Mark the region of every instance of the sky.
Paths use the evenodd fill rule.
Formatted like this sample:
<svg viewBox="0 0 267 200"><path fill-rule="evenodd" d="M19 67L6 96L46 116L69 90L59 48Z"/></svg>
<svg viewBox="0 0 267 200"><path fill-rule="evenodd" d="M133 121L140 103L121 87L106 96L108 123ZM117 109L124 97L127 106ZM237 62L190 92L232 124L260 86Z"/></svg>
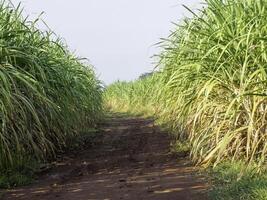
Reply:
<svg viewBox="0 0 267 200"><path fill-rule="evenodd" d="M94 66L96 73L105 84L109 84L117 80L133 80L137 78L143 73L150 72L154 69L156 59L151 57L160 52L160 48L154 44L161 42L160 38L166 38L174 27L171 22L179 23L185 16L191 15L182 5L184 4L191 8L196 8L200 6L200 0L22 0L22 7L24 7L24 15L29 15L30 19L34 19L44 12L41 17L54 32L65 40L70 50L80 57L89 59L89 62ZM13 4L17 5L21 0L12 0ZM40 28L45 27L40 24Z"/></svg>

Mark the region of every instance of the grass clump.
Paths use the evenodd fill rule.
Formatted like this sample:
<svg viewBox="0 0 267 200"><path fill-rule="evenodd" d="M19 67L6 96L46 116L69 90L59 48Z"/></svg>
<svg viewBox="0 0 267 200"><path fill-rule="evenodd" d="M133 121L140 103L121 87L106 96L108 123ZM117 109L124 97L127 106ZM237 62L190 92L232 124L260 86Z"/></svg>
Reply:
<svg viewBox="0 0 267 200"><path fill-rule="evenodd" d="M17 170L13 171L5 171L1 172L0 179L0 188L9 188L21 186L26 185L32 183L34 179L34 175L28 171L20 172Z"/></svg>
<svg viewBox="0 0 267 200"><path fill-rule="evenodd" d="M188 154L186 153L190 152L190 145L189 143L184 141L185 142L183 142L179 140L174 140L171 144L171 152L175 153L179 153Z"/></svg>
<svg viewBox="0 0 267 200"><path fill-rule="evenodd" d="M0 188L10 188L14 187L21 186L32 183L33 182L35 177L35 173L38 169L39 167L39 163L34 159L30 156L25 156L17 155L17 157L13 157L13 165L6 168L1 167L0 170Z"/></svg>
<svg viewBox="0 0 267 200"><path fill-rule="evenodd" d="M20 7L15 8L7 2L0 2L0 56L0 170L10 175L9 169L18 169L20 160L26 159L29 157L38 161L53 157L59 149L65 148L66 144L79 134L79 133L91 128L95 128L96 124L102 117L102 94L101 83L96 77L92 67L81 60L71 53L63 42L57 36L50 32L43 32L36 28L37 21L29 21L22 16ZM21 184L28 181L22 176L20 176ZM9 185L14 185L11 180Z"/></svg>
<svg viewBox="0 0 267 200"><path fill-rule="evenodd" d="M231 200L267 200L267 178L266 171L259 175L257 172L257 168L250 166L249 167L243 162L237 162L233 163L229 162L226 162L219 165L212 170L211 175L213 179L213 186L209 194L210 199L215 200L226 200L224 199Z"/></svg>

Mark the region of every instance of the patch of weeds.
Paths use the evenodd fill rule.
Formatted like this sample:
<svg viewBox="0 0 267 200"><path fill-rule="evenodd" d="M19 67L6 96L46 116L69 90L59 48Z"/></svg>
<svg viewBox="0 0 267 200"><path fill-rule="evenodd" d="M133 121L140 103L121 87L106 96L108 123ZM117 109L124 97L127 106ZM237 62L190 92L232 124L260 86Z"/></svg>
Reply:
<svg viewBox="0 0 267 200"><path fill-rule="evenodd" d="M14 159L13 166L5 167L2 166L0 169L0 188L5 188L3 189L9 188L26 185L31 183L34 181L35 175L34 177L35 172L38 168L39 164L35 159L26 157L25 157L18 158Z"/></svg>
<svg viewBox="0 0 267 200"><path fill-rule="evenodd" d="M33 180L33 178L32 177L19 172L11 172L11 171L7 173L5 172L2 174L1 172L0 181L0 188L9 188L13 187L26 185L31 183Z"/></svg>
<svg viewBox="0 0 267 200"><path fill-rule="evenodd" d="M188 156L190 151L190 146L188 142L184 141L177 140L171 143L171 153L178 156Z"/></svg>
<svg viewBox="0 0 267 200"><path fill-rule="evenodd" d="M236 163L228 162L221 164L216 167L210 171L212 179L213 185L209 194L211 200L267 200L267 174L263 172L260 174L256 173L256 169L253 165L248 167L245 163L241 162L234 162Z"/></svg>

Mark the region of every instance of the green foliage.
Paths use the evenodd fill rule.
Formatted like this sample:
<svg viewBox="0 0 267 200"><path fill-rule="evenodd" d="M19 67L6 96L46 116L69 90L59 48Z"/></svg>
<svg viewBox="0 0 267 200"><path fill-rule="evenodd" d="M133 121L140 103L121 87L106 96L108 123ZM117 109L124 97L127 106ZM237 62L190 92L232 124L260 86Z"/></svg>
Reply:
<svg viewBox="0 0 267 200"><path fill-rule="evenodd" d="M189 143L185 142L181 142L180 140L178 140L174 141L171 145L171 152L176 153L185 153L185 154L190 151L190 147Z"/></svg>
<svg viewBox="0 0 267 200"><path fill-rule="evenodd" d="M36 160L26 156L17 155L16 157L14 154L13 161L13 165L8 167L9 168L0 168L0 188L9 188L18 186L22 186L27 184L32 183L35 177L35 173L38 169L39 168L39 164Z"/></svg>
<svg viewBox="0 0 267 200"><path fill-rule="evenodd" d="M226 200L224 199L231 200L267 200L267 175L264 173L259 176L256 172L256 169L252 167L247 167L246 163L240 162L232 163L228 163L224 163L219 165L212 170L213 183L214 185L209 194L210 195L210 199L215 200Z"/></svg>
<svg viewBox="0 0 267 200"><path fill-rule="evenodd" d="M144 114L146 113L150 115L158 111L154 103L157 101L159 88L157 88L158 84L158 80L161 76L159 74L155 74L147 77L142 78L136 81L128 82L116 82L110 85L106 90L104 94L104 99L107 109L115 112L117 111L124 112L128 112L134 114Z"/></svg>
<svg viewBox="0 0 267 200"><path fill-rule="evenodd" d="M237 160L242 158L249 162L256 160L263 164L266 156L266 135L265 131L266 117L266 69L267 58L266 41L267 1L246 1L242 0L234 1L206 0L208 6L192 19L187 19L170 37L166 44L166 49L162 56L162 61L164 68L167 101L172 103L168 105L175 117L174 122L182 125L192 144L192 157L196 162L208 165L212 163L218 163L226 157L230 157Z"/></svg>
<svg viewBox="0 0 267 200"><path fill-rule="evenodd" d="M102 93L101 84L96 78L92 68L74 56L61 41L57 36L50 32L42 32L35 27L38 20L32 22L22 17L20 8L15 8L3 1L0 5L0 105L0 169L9 169L16 166L17 159L21 156L31 157L40 160L54 155L56 151L66 145L66 141L70 139L88 128L94 128L97 121L100 119L102 111ZM24 183L23 177L20 177Z"/></svg>
<svg viewBox="0 0 267 200"><path fill-rule="evenodd" d="M193 18L186 18L182 24L178 25L169 37L162 42L163 51L160 57L161 72L154 76L128 83L115 83L108 88L105 99L114 110L130 110L135 113L140 112L150 113L152 115L156 115L160 123L165 125L176 133L181 140L187 139L191 147L191 156L194 162L206 166L215 165L228 158L235 160L242 159L248 163L256 162L260 167L266 162L267 152L266 134L267 110L267 48L267 0L254 1L250 0L206 0L206 5L197 13L193 13Z"/></svg>
<svg viewBox="0 0 267 200"><path fill-rule="evenodd" d="M33 177L27 173L26 174L16 171L8 173L6 173L6 172L0 175L0 188L8 188L21 186L29 184L33 182Z"/></svg>

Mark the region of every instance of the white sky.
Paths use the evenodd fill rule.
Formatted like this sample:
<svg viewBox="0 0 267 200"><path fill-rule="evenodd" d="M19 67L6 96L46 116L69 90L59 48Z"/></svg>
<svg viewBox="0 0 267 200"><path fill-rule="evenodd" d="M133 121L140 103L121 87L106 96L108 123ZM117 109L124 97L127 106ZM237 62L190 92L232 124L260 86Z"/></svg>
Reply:
<svg viewBox="0 0 267 200"><path fill-rule="evenodd" d="M24 8L24 13L33 17L37 17L40 13L44 11L42 18L56 34L65 39L70 49L76 53L80 57L84 57L88 58L95 68L101 80L108 84L116 80L131 80L136 78L142 73L151 71L154 69L152 56L160 50L154 46L160 39L169 35L169 31L174 28L171 22L178 22L186 15L191 15L181 4L184 4L192 8L196 8L201 0L22 0L22 5ZM19 3L19 0L11 0L15 5Z"/></svg>

